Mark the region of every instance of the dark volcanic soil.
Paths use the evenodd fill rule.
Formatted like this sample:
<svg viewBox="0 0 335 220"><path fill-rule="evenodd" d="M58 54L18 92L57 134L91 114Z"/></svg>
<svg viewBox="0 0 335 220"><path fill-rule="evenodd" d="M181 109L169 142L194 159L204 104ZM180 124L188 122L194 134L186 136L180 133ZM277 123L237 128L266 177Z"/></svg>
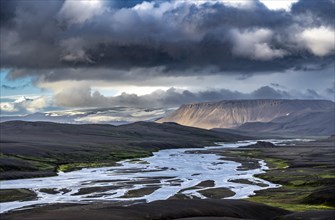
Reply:
<svg viewBox="0 0 335 220"><path fill-rule="evenodd" d="M78 219L96 219L127 220L162 219L174 219L192 217L230 217L246 219L269 219L278 216L292 214L288 211L242 200L168 200L164 201L159 201L146 204L140 204L127 207L122 207L107 205L92 205L60 207L54 206L37 208L33 210L20 211L0 216L2 220L9 219L29 219L36 220L41 219L45 220L52 219L67 219L71 220Z"/></svg>
<svg viewBox="0 0 335 220"><path fill-rule="evenodd" d="M146 220L150 219L161 220L173 219L194 220L212 220L249 219L267 220L272 219L285 219L289 220L298 219L311 219L305 216L314 216L321 220L333 219L335 211L314 211L295 213L282 209L243 200L166 200L143 204L132 205L127 207L110 204L101 204L79 205L67 204L47 206L36 208L32 210L26 210L0 215L2 220L12 219L29 220L48 220L55 219L70 220L95 219L103 220L107 219L112 220Z"/></svg>
<svg viewBox="0 0 335 220"><path fill-rule="evenodd" d="M263 190L247 200L259 202L263 204L242 200L188 199L176 197L169 200L152 202L147 204L136 204L125 207L111 203L96 203L87 205L69 204L62 204L39 207L33 209L13 212L0 215L0 219L75 219L109 219L113 220L176 219L192 220L245 219L334 219L335 211L309 211L315 209L334 209L335 199L335 146L334 139L286 146L274 146L266 144L240 149L210 150L229 159L243 163L239 169L251 169L259 167L258 160L263 158L271 169L258 177L283 185L281 188ZM159 125L140 123L117 129L113 126L97 125L87 125L87 128L79 127L79 131L69 127L63 131L63 125L52 125L45 130L38 140L34 140L35 135L42 130L44 125L27 123L22 127L9 124L6 132L2 132L0 166L8 173L22 174L22 177L29 177L30 173L41 174L41 172L50 172L66 160L76 163L98 162L136 157L145 155L157 149L175 147L192 147L201 146L223 138L212 132L208 133L199 129L194 130L173 124ZM214 198L223 198L229 191L223 189L211 193ZM16 196L32 196L29 191L17 191ZM133 191L134 194L152 192L156 188L147 188L146 192ZM196 187L204 187L212 184L209 180ZM72 140L79 134L84 134L82 142L78 139ZM250 184L247 180L239 179L234 181ZM54 140L50 139L56 132L58 136ZM2 191L2 195L9 197L7 192ZM100 192L104 194L104 189L99 187ZM45 189L52 194L53 189ZM308 210L308 212L291 212ZM176 137L172 142L170 137ZM266 205L276 206L280 208L271 207ZM88 191L93 189L86 187ZM99 154L94 153L97 149Z"/></svg>
<svg viewBox="0 0 335 220"><path fill-rule="evenodd" d="M150 156L153 152L161 149L193 147L202 147L212 145L216 142L239 140L244 137L241 136L189 127L183 126L173 123L167 123L161 124L150 122L140 122L119 126L99 124L85 124L81 125L67 124L61 124L46 122L33 122L11 121L9 122L0 123L0 142L1 146L0 151L0 179L13 179L39 177L56 175L57 170L68 171L78 169L85 167L97 167L115 165L115 162L125 159L137 158Z"/></svg>

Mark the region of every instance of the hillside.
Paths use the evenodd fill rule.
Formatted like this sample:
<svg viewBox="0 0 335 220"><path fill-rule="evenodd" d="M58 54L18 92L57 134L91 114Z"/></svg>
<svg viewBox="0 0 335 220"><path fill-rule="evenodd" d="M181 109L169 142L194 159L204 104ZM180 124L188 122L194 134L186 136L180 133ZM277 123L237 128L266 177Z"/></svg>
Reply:
<svg viewBox="0 0 335 220"><path fill-rule="evenodd" d="M182 126L174 123L168 123L160 124L152 122L140 122L119 126L96 124L85 124L81 125L53 123L49 122L33 122L12 121L1 123L0 136L0 164L1 174L0 179L18 178L38 176L44 176L55 175L58 168L60 167L64 170L69 170L81 167L107 165L113 164L117 161L124 159L149 156L153 151L168 148L201 147L211 145L218 141L232 141L242 138L241 136L222 133L195 128Z"/></svg>
<svg viewBox="0 0 335 220"><path fill-rule="evenodd" d="M304 124L312 126L319 121L311 114L317 115L319 111L323 116L318 117L323 123L325 114L331 114L334 110L334 102L325 100L268 100L233 100L216 102L200 103L183 105L167 117L158 120L158 122L175 122L184 125L208 129L215 128L237 128L246 123L256 122L251 125L246 125L242 129L249 130L264 126L262 123L269 123L268 126L279 121L283 123L292 123L291 127L293 128L295 123L301 123L305 120L309 120ZM305 129L303 126L298 129ZM298 119L293 117L301 117ZM327 122L331 123L332 121Z"/></svg>
<svg viewBox="0 0 335 220"><path fill-rule="evenodd" d="M237 128L238 131L248 132L265 133L271 135L290 135L313 136L329 136L335 134L335 114L334 109L324 111L311 111L294 113L290 115L280 117L275 119L270 122L254 122L246 123L242 125Z"/></svg>

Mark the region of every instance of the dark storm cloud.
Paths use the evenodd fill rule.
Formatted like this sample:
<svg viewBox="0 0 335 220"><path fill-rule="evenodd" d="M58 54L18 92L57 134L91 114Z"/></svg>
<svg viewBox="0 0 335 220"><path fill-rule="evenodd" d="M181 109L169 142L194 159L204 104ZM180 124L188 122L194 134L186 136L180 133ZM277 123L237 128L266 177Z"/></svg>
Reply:
<svg viewBox="0 0 335 220"><path fill-rule="evenodd" d="M268 86L265 86L258 89L251 93L252 97L256 98L265 99L274 99L289 98L292 96L287 92L279 90L276 90Z"/></svg>
<svg viewBox="0 0 335 220"><path fill-rule="evenodd" d="M58 46L56 42L59 31L54 15L56 15L63 3L63 1L37 1L17 1L1 1L1 8L5 11L9 10L5 15L7 23L1 23L1 36L0 40L1 46L1 67L4 68L23 68L40 69L38 68L57 66L57 60L55 60L59 52ZM12 17L9 15L15 15Z"/></svg>
<svg viewBox="0 0 335 220"><path fill-rule="evenodd" d="M286 86L276 83L270 83L271 86L277 88L285 89L286 87Z"/></svg>
<svg viewBox="0 0 335 220"><path fill-rule="evenodd" d="M15 17L15 9L16 5L14 1L7 1L6 4L2 1L1 0L0 15L0 22L1 26L4 25L10 25L11 20Z"/></svg>
<svg viewBox="0 0 335 220"><path fill-rule="evenodd" d="M118 70L132 70L138 68L161 68L157 75L198 75L231 72L243 73L246 77L250 74L269 71L280 71L292 69L305 71L311 69L322 69L333 62L334 54L332 49L309 48L308 41L299 40L297 35L307 28L317 28L323 25L334 29L333 14L330 10L334 7L334 2L330 0L317 1L317 6L309 0L302 0L294 5L291 12L270 10L258 1L254 1L252 9L228 6L218 2L209 1L203 4L194 4L189 1L155 1L139 4L143 1L102 1L101 4L81 5L83 1L1 1L1 68L11 68L10 77L17 78L34 74L42 76L44 80L81 79L111 79L120 78ZM142 77L154 77L145 71L135 72ZM80 74L72 74L77 69L88 69ZM102 67L111 69L108 74L101 73ZM129 78L135 76L130 74Z"/></svg>
<svg viewBox="0 0 335 220"><path fill-rule="evenodd" d="M299 1L299 2L292 5L292 13L297 14L304 14L309 13L321 19L322 22L319 22L320 25L324 23L324 22L329 24L330 25L334 25L334 12L335 8L333 0L324 0L318 1L306 0L302 0L304 1Z"/></svg>
<svg viewBox="0 0 335 220"><path fill-rule="evenodd" d="M144 0L109 0L106 5L112 8L120 8L118 9L125 8L129 8L133 7L138 4L142 3ZM146 0L148 2L158 2L156 3L164 2L164 0Z"/></svg>

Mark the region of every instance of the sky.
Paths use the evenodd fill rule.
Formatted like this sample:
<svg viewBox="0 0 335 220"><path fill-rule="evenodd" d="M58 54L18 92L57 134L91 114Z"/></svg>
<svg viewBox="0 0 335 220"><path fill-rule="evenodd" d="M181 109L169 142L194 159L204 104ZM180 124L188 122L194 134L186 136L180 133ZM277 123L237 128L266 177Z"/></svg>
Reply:
<svg viewBox="0 0 335 220"><path fill-rule="evenodd" d="M1 52L0 57L0 72L1 88L0 111L2 115L18 115L63 109L93 108L122 106L133 107L175 107L185 103L222 100L227 99L335 99L335 68L334 64L335 46L335 0L230 0L107 0L1 0L0 39Z"/></svg>

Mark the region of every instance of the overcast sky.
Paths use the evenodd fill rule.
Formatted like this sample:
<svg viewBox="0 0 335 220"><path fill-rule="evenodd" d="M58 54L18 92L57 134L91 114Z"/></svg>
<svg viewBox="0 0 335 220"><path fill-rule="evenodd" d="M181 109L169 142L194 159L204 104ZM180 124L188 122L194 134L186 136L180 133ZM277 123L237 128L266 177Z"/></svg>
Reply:
<svg viewBox="0 0 335 220"><path fill-rule="evenodd" d="M230 99L272 98L325 99L334 100L334 68L335 38L334 22L335 0L284 0L236 0L232 1L218 0L153 0L149 1L135 0L13 0L1 2L1 39L1 77L1 114L19 114L67 107L71 108L94 107L133 106L149 107L176 106L184 103Z"/></svg>

